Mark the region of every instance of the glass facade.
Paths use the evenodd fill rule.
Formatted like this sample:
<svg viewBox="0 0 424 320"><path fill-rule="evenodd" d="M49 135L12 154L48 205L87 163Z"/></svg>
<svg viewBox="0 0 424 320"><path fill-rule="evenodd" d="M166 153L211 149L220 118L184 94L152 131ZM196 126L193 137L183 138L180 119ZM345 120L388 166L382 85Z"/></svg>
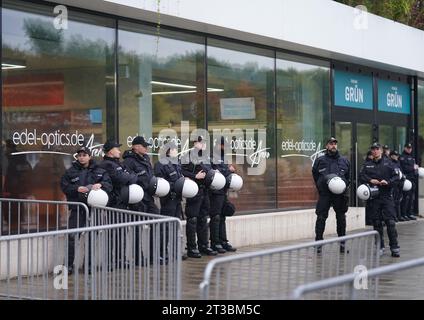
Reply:
<svg viewBox="0 0 424 320"><path fill-rule="evenodd" d="M277 85L277 131L278 165L277 169L278 177L278 204L279 208L314 206L317 199L317 193L311 173L312 164L318 153L326 147L322 143L330 134L330 118L329 114L330 96L329 86L330 80L330 71L329 64L304 58L300 59L286 54L278 54L276 63Z"/></svg>
<svg viewBox="0 0 424 320"><path fill-rule="evenodd" d="M118 61L119 65L119 137L121 142L130 149L132 138L138 135L144 135L153 145L151 152L154 156L158 154L159 149L168 138L177 139L180 149L187 148L180 140L182 131L192 132L197 127L201 128L205 127L204 114L205 107L204 103L205 51L204 38L170 31L161 30L159 38L155 29L130 23L119 23L118 37L119 41Z"/></svg>
<svg viewBox="0 0 424 320"><path fill-rule="evenodd" d="M250 210L275 208L276 181L275 176L274 123L274 92L275 88L273 51L264 50L217 40L209 39L207 50L207 78L208 88L217 89L208 92L208 128L212 137L217 140L220 132L227 135L234 157L229 157L235 165L237 172L244 177L244 187L240 192L230 195L234 203L239 210Z"/></svg>
<svg viewBox="0 0 424 320"><path fill-rule="evenodd" d="M311 208L316 204L317 195L311 174L311 165L318 154L324 147L323 142L331 134L330 109L330 63L322 60L302 57L252 45L161 27L159 31L153 26L68 9L68 25L64 29L55 23L57 16L52 5L7 0L2 2L2 197L65 200L58 184L64 170L70 166L77 145L85 145L92 149L96 159L100 160L102 143L108 138L114 138L124 145L122 149L130 148L133 136L144 135L153 145L151 152L153 161L157 161L159 149L167 139L175 138L182 154L192 147L190 142L203 128L211 140L211 156L221 135L225 135L230 147L225 154L245 180L243 190L229 194L237 209L237 214L250 212L294 208ZM405 140L406 127L397 127L392 136L395 144ZM334 127L337 133L349 140L348 126L341 122ZM423 81L419 85L419 113L424 114ZM423 117L419 121L419 134L424 130Z"/></svg>
<svg viewBox="0 0 424 320"><path fill-rule="evenodd" d="M107 121L108 117L113 117L115 100L114 95L115 80L114 75L114 50L115 44L114 21L102 17L69 11L67 29L56 28L53 22L55 16L51 7L13 1L3 1L2 18L2 139L3 146L2 165L3 184L2 193L4 197L65 200L59 185L61 175L73 160L72 155L78 145L87 145L93 148L93 152L101 152L94 147L103 142L107 135L113 135L113 121Z"/></svg>

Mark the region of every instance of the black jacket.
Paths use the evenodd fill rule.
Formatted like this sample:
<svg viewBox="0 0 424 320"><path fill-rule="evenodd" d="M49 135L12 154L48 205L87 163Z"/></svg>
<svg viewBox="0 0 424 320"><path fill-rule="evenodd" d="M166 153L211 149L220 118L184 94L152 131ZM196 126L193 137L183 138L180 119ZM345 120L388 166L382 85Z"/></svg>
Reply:
<svg viewBox="0 0 424 320"><path fill-rule="evenodd" d="M205 179L201 179L199 180L195 178L196 174L203 170L206 173L212 169L209 156L205 160L202 156L202 151L199 151L199 157L190 155L190 153L186 154L185 159L186 163L181 165L183 175L190 178L198 184L199 188L205 188Z"/></svg>
<svg viewBox="0 0 424 320"><path fill-rule="evenodd" d="M151 178L154 176L154 171L148 155L146 154L142 156L136 153L131 150L126 150L123 155L123 160L124 158L123 164L137 176L137 183L143 188L144 192L144 196L143 200L148 201L154 201L153 196L148 193L148 189Z"/></svg>
<svg viewBox="0 0 424 320"><path fill-rule="evenodd" d="M399 158L399 160L402 172L405 174L406 178L412 181L415 181L417 177L417 173L414 167L416 163L414 157L410 154L409 154L404 151Z"/></svg>
<svg viewBox="0 0 424 320"><path fill-rule="evenodd" d="M97 164L94 160L90 160L88 168L83 167L78 161L74 161L69 169L67 169L61 179L61 188L66 196L68 201L76 201L74 202L82 201L86 203L86 198L82 196L83 195L77 191L80 186L85 186L90 189L93 184L99 183L102 185L102 189L109 194L111 193L112 189L112 182L108 173L104 169L97 165Z"/></svg>
<svg viewBox="0 0 424 320"><path fill-rule="evenodd" d="M348 187L350 183L350 164L348 160L340 155L338 151L334 154L329 153L331 152L326 151L323 155L316 159L313 165L312 172L315 183L318 190L320 194L330 194L326 180L326 176L330 174L335 174L342 178L346 184L346 187Z"/></svg>
<svg viewBox="0 0 424 320"><path fill-rule="evenodd" d="M100 167L107 171L111 179L113 188L111 194L112 196L110 201L111 205L115 205L120 204L124 202L121 198L121 191L122 187L137 183L137 176L129 171L118 159L104 156L104 160L99 164Z"/></svg>
<svg viewBox="0 0 424 320"><path fill-rule="evenodd" d="M165 158L160 161L159 161L155 164L154 169L155 176L163 178L169 182L170 186L170 190L171 192L175 192L174 187L175 182L180 178L183 177L181 166L176 158L175 161L171 161L169 158Z"/></svg>
<svg viewBox="0 0 424 320"><path fill-rule="evenodd" d="M360 182L366 184L372 185L369 180L375 179L380 181L385 179L389 184L386 186L378 186L380 192L378 196L384 196L391 195L393 187L397 184L399 180L399 176L398 172L395 167L392 163L392 161L385 157L383 157L378 160L369 160L364 162L361 169L359 176Z"/></svg>
<svg viewBox="0 0 424 320"><path fill-rule="evenodd" d="M224 151L223 151L219 149L214 153L214 157L212 160L212 169L213 169L217 170L227 178L232 172L229 169L229 164L225 163L224 160ZM224 194L227 192L228 188L226 185L223 189L216 191L214 190L210 192L213 194Z"/></svg>

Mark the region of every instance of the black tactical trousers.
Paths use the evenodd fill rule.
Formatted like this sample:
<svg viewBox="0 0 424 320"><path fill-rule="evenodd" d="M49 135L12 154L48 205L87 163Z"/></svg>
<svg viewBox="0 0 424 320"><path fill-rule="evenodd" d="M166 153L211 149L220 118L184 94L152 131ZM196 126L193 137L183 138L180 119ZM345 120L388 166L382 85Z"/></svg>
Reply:
<svg viewBox="0 0 424 320"><path fill-rule="evenodd" d="M397 238L397 230L396 230L394 218L396 214L394 204L393 198L390 194L385 196L380 196L379 198L371 200L372 215L374 230L378 231L380 236L380 247L383 248L384 246L384 240L383 227L382 222L384 221L386 225L390 248L393 249L399 248Z"/></svg>
<svg viewBox="0 0 424 320"><path fill-rule="evenodd" d="M346 235L346 219L345 214L348 210L347 201L347 197L344 195L324 194L320 194L316 207L316 212L317 218L315 227L315 231L316 235L315 240L322 240L325 229L326 220L328 217L328 213L331 206L333 206L334 210L336 213L337 233L339 237Z"/></svg>
<svg viewBox="0 0 424 320"><path fill-rule="evenodd" d="M197 235L197 241L199 248L203 248L208 247L208 228L207 219L210 207L210 203L208 193L206 189L202 187L199 187L199 191L197 195L193 198L187 199L185 213L187 217L186 232L187 240L187 244L188 250L194 250L197 248L196 243L196 233Z"/></svg>
<svg viewBox="0 0 424 320"><path fill-rule="evenodd" d="M224 193L220 194L210 192L210 221L209 225L210 229L210 238L212 246L222 244L222 237L221 232L223 231L226 233L225 226L225 218L222 214L224 204L226 196Z"/></svg>
<svg viewBox="0 0 424 320"><path fill-rule="evenodd" d="M182 199L178 197L173 191L165 197L160 198L161 207L160 212L161 215L182 219L182 208L181 203ZM172 240L175 244L179 241L178 237L177 230L170 230L166 226L165 235L165 241L161 241L161 257L163 254L168 255L168 243ZM172 255L176 257L176 252ZM171 234L173 234L172 239L171 238ZM175 248L177 247L173 246Z"/></svg>

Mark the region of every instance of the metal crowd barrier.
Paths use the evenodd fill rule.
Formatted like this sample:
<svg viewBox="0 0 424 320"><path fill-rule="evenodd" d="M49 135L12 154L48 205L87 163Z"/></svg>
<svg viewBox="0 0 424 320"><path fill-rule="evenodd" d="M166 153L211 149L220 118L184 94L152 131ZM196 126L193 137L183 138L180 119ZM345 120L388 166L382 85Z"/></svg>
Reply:
<svg viewBox="0 0 424 320"><path fill-rule="evenodd" d="M72 229L4 236L0 238L0 297L11 299L157 299L181 299L181 223L179 219L162 217L160 219L94 226ZM74 250L75 261L73 265L69 254L69 249ZM68 275L68 266L75 266L73 273Z"/></svg>
<svg viewBox="0 0 424 320"><path fill-rule="evenodd" d="M0 237L8 235L29 233L60 230L69 228L69 219L70 207L76 212L76 223L75 227L85 225L87 225L88 213L88 209L85 204L78 202L52 201L44 200L18 199L0 198Z"/></svg>
<svg viewBox="0 0 424 320"><path fill-rule="evenodd" d="M203 280L200 286L200 298L205 300L214 299L226 300L233 299L239 300L246 299L290 299L290 293L297 287L302 284L353 272L359 264L371 269L379 266L379 234L375 231L370 231L342 237L273 249L265 250L225 257L216 258L208 263L205 270ZM345 251L341 252L340 247L344 242Z"/></svg>
<svg viewBox="0 0 424 320"><path fill-rule="evenodd" d="M424 267L424 257L368 270L362 269L355 272L298 286L291 294L291 299L302 299L311 298L316 299L349 300L375 300L379 298L380 289L379 282L381 282L381 276L404 270L408 270L413 268ZM421 271L414 276L416 287L422 276ZM399 299L400 295L399 288L394 288L398 294L392 298ZM411 291L414 287L409 287L405 289L409 292L409 297L412 296Z"/></svg>

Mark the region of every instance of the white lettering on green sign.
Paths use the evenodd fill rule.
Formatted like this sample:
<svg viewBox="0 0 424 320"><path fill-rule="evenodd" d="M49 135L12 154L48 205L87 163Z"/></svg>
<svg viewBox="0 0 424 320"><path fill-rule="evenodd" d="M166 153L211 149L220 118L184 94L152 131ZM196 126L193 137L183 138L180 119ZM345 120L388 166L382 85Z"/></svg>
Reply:
<svg viewBox="0 0 424 320"><path fill-rule="evenodd" d="M387 93L387 106L389 107L400 108L401 110L402 106L402 95L398 95L397 91L397 87L392 87L392 90L394 90L394 93Z"/></svg>
<svg viewBox="0 0 424 320"><path fill-rule="evenodd" d="M363 103L364 101L364 92L362 88L358 88L358 86L356 85L353 87L346 86L345 89L345 100L351 102L359 103Z"/></svg>

